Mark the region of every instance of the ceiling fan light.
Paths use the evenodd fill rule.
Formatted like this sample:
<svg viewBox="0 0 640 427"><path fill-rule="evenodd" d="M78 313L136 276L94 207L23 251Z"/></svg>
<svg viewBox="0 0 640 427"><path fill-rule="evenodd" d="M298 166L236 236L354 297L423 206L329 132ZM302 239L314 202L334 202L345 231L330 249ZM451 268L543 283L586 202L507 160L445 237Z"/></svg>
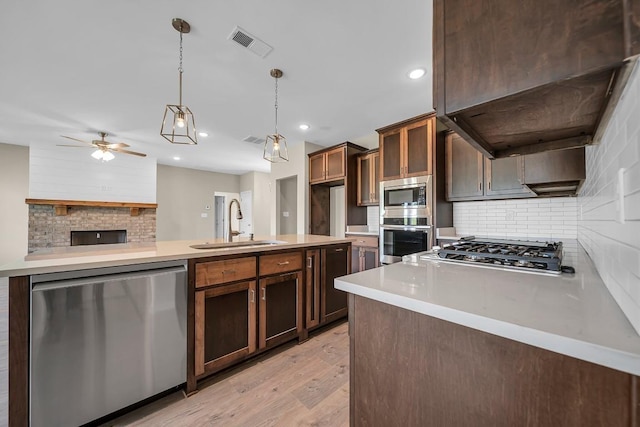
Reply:
<svg viewBox="0 0 640 427"><path fill-rule="evenodd" d="M96 149L91 155L94 159L99 160L101 160L103 157L103 153L100 149Z"/></svg>
<svg viewBox="0 0 640 427"><path fill-rule="evenodd" d="M106 151L103 153L102 160L105 161L109 161L115 158L115 157L110 151Z"/></svg>

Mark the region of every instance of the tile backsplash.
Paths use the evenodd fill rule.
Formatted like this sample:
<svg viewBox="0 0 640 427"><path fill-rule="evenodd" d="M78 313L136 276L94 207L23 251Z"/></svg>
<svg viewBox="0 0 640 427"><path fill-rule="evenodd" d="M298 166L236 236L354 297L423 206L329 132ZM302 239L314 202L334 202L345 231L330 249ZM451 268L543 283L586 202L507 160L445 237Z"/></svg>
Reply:
<svg viewBox="0 0 640 427"><path fill-rule="evenodd" d="M573 197L559 197L557 198L542 198L457 202L453 204L453 222L456 229L456 234L460 236L466 235L510 239L548 240L577 239L577 199Z"/></svg>
<svg viewBox="0 0 640 427"><path fill-rule="evenodd" d="M609 291L639 334L640 332L640 69L637 63L635 69L630 77L624 92L605 131L599 144L588 146L586 150L586 161L587 177L578 197L579 218L578 223L578 240L589 254Z"/></svg>

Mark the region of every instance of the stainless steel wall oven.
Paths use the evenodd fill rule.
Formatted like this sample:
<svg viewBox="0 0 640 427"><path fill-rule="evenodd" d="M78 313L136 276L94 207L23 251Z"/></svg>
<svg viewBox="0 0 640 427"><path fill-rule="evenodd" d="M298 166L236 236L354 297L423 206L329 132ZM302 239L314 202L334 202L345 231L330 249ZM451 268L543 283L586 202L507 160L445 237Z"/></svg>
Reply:
<svg viewBox="0 0 640 427"><path fill-rule="evenodd" d="M432 192L431 175L411 178L380 182L380 188L381 199L380 204L380 262L386 264L402 261L402 256L431 249L432 217Z"/></svg>

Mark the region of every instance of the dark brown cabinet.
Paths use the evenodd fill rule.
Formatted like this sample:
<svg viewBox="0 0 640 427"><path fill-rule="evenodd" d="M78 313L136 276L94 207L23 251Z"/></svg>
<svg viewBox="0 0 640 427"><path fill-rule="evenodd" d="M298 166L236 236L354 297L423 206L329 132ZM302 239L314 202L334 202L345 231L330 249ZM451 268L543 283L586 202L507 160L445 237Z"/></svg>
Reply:
<svg viewBox="0 0 640 427"><path fill-rule="evenodd" d="M216 371L248 356L256 350L256 280L212 287L195 293L195 376Z"/></svg>
<svg viewBox="0 0 640 427"><path fill-rule="evenodd" d="M523 183L523 156L512 157L492 160L487 159L476 149L455 133L449 133L446 137L445 143L446 149L446 161L447 200L451 201L508 198L536 197Z"/></svg>
<svg viewBox="0 0 640 427"><path fill-rule="evenodd" d="M357 156L367 149L348 142L309 154L309 196L310 200L309 213L309 234L330 235L331 227L331 187L344 186L345 225L359 225L366 224L367 218L366 206L358 206L357 197L358 193Z"/></svg>
<svg viewBox="0 0 640 427"><path fill-rule="evenodd" d="M356 240L352 243L351 256L351 273L355 273L378 267L379 265L379 258L378 237L371 236L351 235L347 234L348 237L352 237Z"/></svg>
<svg viewBox="0 0 640 427"><path fill-rule="evenodd" d="M327 323L347 315L347 293L334 288L334 278L349 274L350 260L350 245L340 245L322 249L322 265L324 276L322 279L321 299L322 297L321 312L321 323Z"/></svg>
<svg viewBox="0 0 640 427"><path fill-rule="evenodd" d="M301 271L289 273L260 279L259 284L259 349L271 347L296 337L301 333L303 327L301 302L302 298L303 275Z"/></svg>
<svg viewBox="0 0 640 427"><path fill-rule="evenodd" d="M430 175L432 171L432 146L435 133L435 126L433 114L418 117L377 130L380 141L380 180L384 181L423 175Z"/></svg>
<svg viewBox="0 0 640 427"><path fill-rule="evenodd" d="M358 182L358 193L357 202L358 206L362 206L377 205L379 202L379 184L380 180L379 159L379 151L375 150L358 156L357 160Z"/></svg>
<svg viewBox="0 0 640 427"><path fill-rule="evenodd" d="M306 250L305 256L306 260L305 275L305 328L310 329L318 326L320 323L321 287L321 249Z"/></svg>
<svg viewBox="0 0 640 427"><path fill-rule="evenodd" d="M309 182L312 184L344 179L346 172L346 147L340 147L320 153L309 157Z"/></svg>
<svg viewBox="0 0 640 427"><path fill-rule="evenodd" d="M618 97L640 50L640 9L635 2L620 0L559 2L552 0L530 0L515 2L508 0L434 0L434 108L439 119L489 158L502 158L517 154L524 155L554 149L581 146L598 139L598 129L603 129Z"/></svg>

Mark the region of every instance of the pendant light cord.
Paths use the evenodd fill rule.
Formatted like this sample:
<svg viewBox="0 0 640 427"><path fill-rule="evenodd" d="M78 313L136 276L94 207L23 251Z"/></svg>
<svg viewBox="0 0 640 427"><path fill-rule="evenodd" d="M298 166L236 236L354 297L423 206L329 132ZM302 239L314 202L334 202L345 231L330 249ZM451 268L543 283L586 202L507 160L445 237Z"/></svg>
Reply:
<svg viewBox="0 0 640 427"><path fill-rule="evenodd" d="M276 138L278 135L277 125L278 123L278 79L276 76L275 81L275 132Z"/></svg>
<svg viewBox="0 0 640 427"><path fill-rule="evenodd" d="M183 57L183 48L182 44L183 40L183 37L182 24L179 31L180 35L179 63L179 106L182 107L182 79L183 69L182 65Z"/></svg>

